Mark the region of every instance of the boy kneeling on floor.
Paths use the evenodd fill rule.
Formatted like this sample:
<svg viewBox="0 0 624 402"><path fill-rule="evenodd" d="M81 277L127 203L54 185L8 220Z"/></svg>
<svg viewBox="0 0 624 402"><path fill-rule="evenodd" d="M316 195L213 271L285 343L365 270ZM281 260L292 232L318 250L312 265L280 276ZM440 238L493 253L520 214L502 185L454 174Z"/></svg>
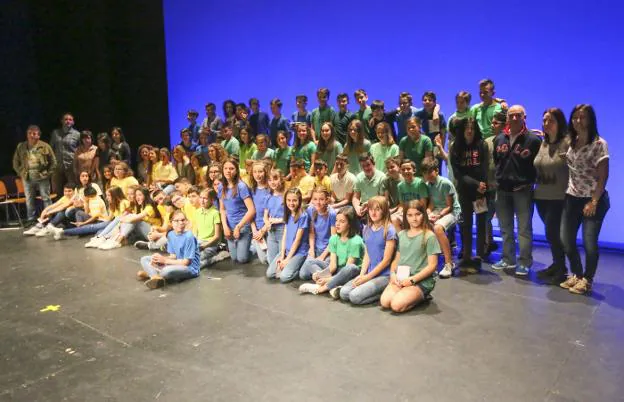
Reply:
<svg viewBox="0 0 624 402"><path fill-rule="evenodd" d="M198 243L192 232L185 229L188 221L183 211L177 209L171 216L171 222L173 229L167 235L167 249L168 255L156 254L149 256L142 257L140 261L143 269L137 273L137 279L144 281L147 287L151 289L163 287L166 281L181 281L187 279L198 277L200 269L200 256Z"/></svg>

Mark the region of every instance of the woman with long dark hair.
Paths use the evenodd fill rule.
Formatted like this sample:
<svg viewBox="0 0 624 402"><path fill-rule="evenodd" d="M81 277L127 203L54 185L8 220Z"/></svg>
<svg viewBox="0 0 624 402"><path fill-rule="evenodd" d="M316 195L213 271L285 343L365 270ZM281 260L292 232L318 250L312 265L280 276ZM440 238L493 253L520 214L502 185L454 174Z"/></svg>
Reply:
<svg viewBox="0 0 624 402"><path fill-rule="evenodd" d="M98 147L93 142L93 136L91 131L85 130L80 133L80 143L75 153L74 162L75 177L78 177L80 172L86 170L93 181L97 178L96 169L97 171L97 166L95 162L95 158Z"/></svg>
<svg viewBox="0 0 624 402"><path fill-rule="evenodd" d="M599 257L598 250L598 239L602 224L610 205L608 194L606 188L609 172L609 156L607 143L598 133L596 116L593 107L588 104L580 104L575 107L570 116L569 127L570 147L565 155L569 171L569 177L564 204L563 219L561 229L561 234L565 252L570 262L571 274L560 286L576 294L584 294L590 292L596 271ZM576 243L578 228L583 225L582 235L586 257L585 269L584 271Z"/></svg>
<svg viewBox="0 0 624 402"><path fill-rule="evenodd" d="M116 152L120 156L121 160L125 162L131 167L131 150L129 144L127 143L121 127L113 127L111 131L112 145L111 143L112 150Z"/></svg>
<svg viewBox="0 0 624 402"><path fill-rule="evenodd" d="M482 260L485 254L486 232L486 218L487 206L486 194L489 163L488 148L484 142L477 121L471 118L454 119L453 132L455 140L450 151L451 164L454 177L457 182L457 188L462 214L461 233L463 253L463 257L459 264L460 268L464 267L471 271L475 272L480 268ZM472 237L473 215L476 215L477 230L476 259L472 259Z"/></svg>
<svg viewBox="0 0 624 402"><path fill-rule="evenodd" d="M556 285L566 280L567 271L565 264L565 255L560 235L562 214L566 190L568 186L568 169L565 159L561 156L567 153L569 146L569 140L567 136L567 125L564 113L559 108L549 108L543 114L543 126L544 138L534 162L537 176L534 198L537 211L545 227L546 238L550 244L553 262L549 267L537 273L538 277Z"/></svg>

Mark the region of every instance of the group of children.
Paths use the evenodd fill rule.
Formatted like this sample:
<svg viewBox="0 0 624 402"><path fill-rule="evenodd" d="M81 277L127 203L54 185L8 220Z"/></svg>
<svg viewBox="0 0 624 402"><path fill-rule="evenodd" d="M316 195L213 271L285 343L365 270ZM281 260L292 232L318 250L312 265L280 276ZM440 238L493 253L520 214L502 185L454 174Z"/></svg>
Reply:
<svg viewBox="0 0 624 402"><path fill-rule="evenodd" d="M166 281L197 277L201 269L230 257L234 263L248 263L253 256L267 266L266 277L286 283L298 279L305 281L299 288L302 293L327 294L360 305L381 300L381 306L402 313L428 298L435 285L439 253L445 260L439 277L450 278L456 268L452 254L455 228L462 213L454 179L440 176L440 165L452 159L445 149L447 125L433 92L423 94L423 109L413 107L410 93L400 93L398 109L387 113L381 100L368 107L366 91L358 90L354 95L361 109L355 113L347 112L348 95L338 94L338 113L327 104L329 90L318 90L319 108L307 113L305 96L298 96L292 125L281 114L281 100L271 101L272 119L259 110L257 98L250 101L252 116L245 105L226 101L224 122L216 116L214 104L207 105L207 117L200 127L195 111L189 111L189 127L182 130L182 142L173 149L173 159L168 149L142 145L138 170L144 172L140 184L124 161L104 169L103 192L86 175L77 188L67 183L62 198L42 211L38 224L24 233L41 237L52 234L55 239L78 235L94 235L84 247L106 250L117 248L131 241L136 247L160 252L141 259L142 270L136 276L152 289L163 286ZM505 104L495 99L492 109L468 111L470 98L463 92L456 95L458 109L450 119L451 143L460 135L463 144L473 129L493 125L494 116ZM466 236L459 266L476 273L488 249L480 239L474 259L467 231L462 231ZM477 182L476 199L487 199L487 179ZM472 215L469 236L472 240Z"/></svg>

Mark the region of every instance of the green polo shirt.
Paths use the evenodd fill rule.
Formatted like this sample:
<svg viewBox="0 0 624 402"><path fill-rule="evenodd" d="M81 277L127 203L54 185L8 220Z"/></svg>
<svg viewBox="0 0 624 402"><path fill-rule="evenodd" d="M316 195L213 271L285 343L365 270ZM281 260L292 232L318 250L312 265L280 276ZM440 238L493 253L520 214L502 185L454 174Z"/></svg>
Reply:
<svg viewBox="0 0 624 402"><path fill-rule="evenodd" d="M378 195L382 195L383 191L382 185L386 175L382 172L376 169L374 175L370 179L366 177L365 173L363 171L359 173L356 177L356 181L354 189L354 192L360 192L360 202L367 202L371 198Z"/></svg>

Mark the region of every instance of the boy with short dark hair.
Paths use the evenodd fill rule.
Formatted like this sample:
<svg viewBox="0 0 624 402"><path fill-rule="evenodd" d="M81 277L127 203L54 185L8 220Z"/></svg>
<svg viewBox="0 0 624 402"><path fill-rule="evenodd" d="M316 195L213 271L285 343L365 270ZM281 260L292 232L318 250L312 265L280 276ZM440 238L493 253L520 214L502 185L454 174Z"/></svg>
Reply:
<svg viewBox="0 0 624 402"><path fill-rule="evenodd" d="M427 185L421 178L416 176L416 165L413 160L406 159L401 161L401 171L402 179L397 188L398 191L399 207L393 217L393 223L398 231L400 231L402 227L403 217L403 211L407 209L408 203L413 200L422 200L427 206L429 197Z"/></svg>
<svg viewBox="0 0 624 402"><path fill-rule="evenodd" d="M220 133L223 123L220 117L216 113L216 105L213 103L207 103L205 107L206 116L202 122L200 132L203 130L208 130L208 144L211 144L217 141L217 138Z"/></svg>
<svg viewBox="0 0 624 402"><path fill-rule="evenodd" d="M222 129L221 134L222 139L221 144L230 156L238 156L240 149L240 144L237 138L233 136L233 132L232 125L229 121L223 125Z"/></svg>
<svg viewBox="0 0 624 402"><path fill-rule="evenodd" d="M454 227L461 213L461 209L455 187L452 182L448 179L439 175L439 162L434 158L425 158L421 166L423 178L427 184L429 195L429 200L427 208L429 219L433 226L435 233L444 255L445 261L445 265L439 274L441 278L448 278L452 276L455 266L452 258L450 242L446 234L448 230Z"/></svg>
<svg viewBox="0 0 624 402"><path fill-rule="evenodd" d="M383 122L387 122L391 129L393 137L396 139L396 131L394 125L396 118L396 111L386 113L385 109L385 105L384 101L380 100L374 100L370 107L372 112L372 116L368 123L370 136L375 137L370 140L374 143L379 141L376 134L376 128L379 124Z"/></svg>
<svg viewBox="0 0 624 402"><path fill-rule="evenodd" d="M268 114L260 110L260 104L258 98L251 98L249 101L249 107L253 113L249 117L249 122L252 129L254 135L256 136L260 134L268 134L269 130L270 120Z"/></svg>
<svg viewBox="0 0 624 402"><path fill-rule="evenodd" d="M356 176L348 170L348 157L343 154L337 156L335 163L334 173L330 174L330 178L332 189L332 208L337 210L343 206L350 205L353 195Z"/></svg>
<svg viewBox="0 0 624 402"><path fill-rule="evenodd" d="M317 97L319 106L311 111L311 124L313 131L313 137L316 139L320 135L321 125L326 122L330 122L336 127L336 112L332 107L328 105L328 100L330 93L329 89L325 88L320 88L317 92Z"/></svg>
<svg viewBox="0 0 624 402"><path fill-rule="evenodd" d="M354 118L354 114L348 110L349 98L347 93L341 93L337 95L338 112L336 116L336 122L335 126L336 140L341 144L345 144L346 142L348 126Z"/></svg>
<svg viewBox="0 0 624 402"><path fill-rule="evenodd" d="M197 122L198 114L197 110L191 109L187 113L187 120L189 123L187 129L190 130L191 136L191 140L194 144L198 143L199 138L200 126Z"/></svg>
<svg viewBox="0 0 624 402"><path fill-rule="evenodd" d="M297 110L292 114L291 121L293 123L305 123L311 126L311 115L307 110L308 96L301 94L296 96L296 106Z"/></svg>
<svg viewBox="0 0 624 402"><path fill-rule="evenodd" d="M311 200L312 194L315 184L315 180L313 176L309 176L305 168L305 162L301 159L291 162L291 166L292 176L290 183L290 188L299 188L302 194L303 201L307 204Z"/></svg>
<svg viewBox="0 0 624 402"><path fill-rule="evenodd" d="M327 163L323 160L316 160L314 164L315 182L315 187L324 187L331 194L332 190L331 181L329 176L327 175L328 171L328 167Z"/></svg>
<svg viewBox="0 0 624 402"><path fill-rule="evenodd" d="M388 201L391 214L395 213L399 207L398 186L401 180L400 163L400 157L390 157L385 161L386 173L386 177L382 183L382 190L384 195Z"/></svg>
<svg viewBox="0 0 624 402"><path fill-rule="evenodd" d="M484 79L479 82L479 94L481 101L479 104L473 105L470 109L470 114L477 122L483 138L485 140L493 135L491 126L494 114L504 111L503 110L504 101L494 97L495 93L495 87L493 81L490 79Z"/></svg>
<svg viewBox="0 0 624 402"><path fill-rule="evenodd" d="M397 133L398 139L397 143L400 143L401 139L407 135L407 121L411 118L415 116L419 109L413 106L413 100L412 95L408 92L401 92L399 96L399 106L396 112L396 117Z"/></svg>
<svg viewBox="0 0 624 402"><path fill-rule="evenodd" d="M281 114L282 102L279 98L275 98L270 101L270 106L273 117L270 122L269 138L272 146L277 146L277 135L278 131L289 132L289 124L288 120Z"/></svg>
<svg viewBox="0 0 624 402"><path fill-rule="evenodd" d="M197 145L197 144L192 141L192 136L193 134L190 128L185 128L181 130L181 142L178 144L183 147L187 156L192 154L196 151Z"/></svg>
<svg viewBox="0 0 624 402"><path fill-rule="evenodd" d="M372 116L372 112L371 107L367 105L368 97L367 92L363 89L359 89L354 92L354 97L359 106L358 110L354 115L354 119L360 120L362 123L368 140L372 140L376 136L374 132L371 136L371 131L369 126L369 122Z"/></svg>

